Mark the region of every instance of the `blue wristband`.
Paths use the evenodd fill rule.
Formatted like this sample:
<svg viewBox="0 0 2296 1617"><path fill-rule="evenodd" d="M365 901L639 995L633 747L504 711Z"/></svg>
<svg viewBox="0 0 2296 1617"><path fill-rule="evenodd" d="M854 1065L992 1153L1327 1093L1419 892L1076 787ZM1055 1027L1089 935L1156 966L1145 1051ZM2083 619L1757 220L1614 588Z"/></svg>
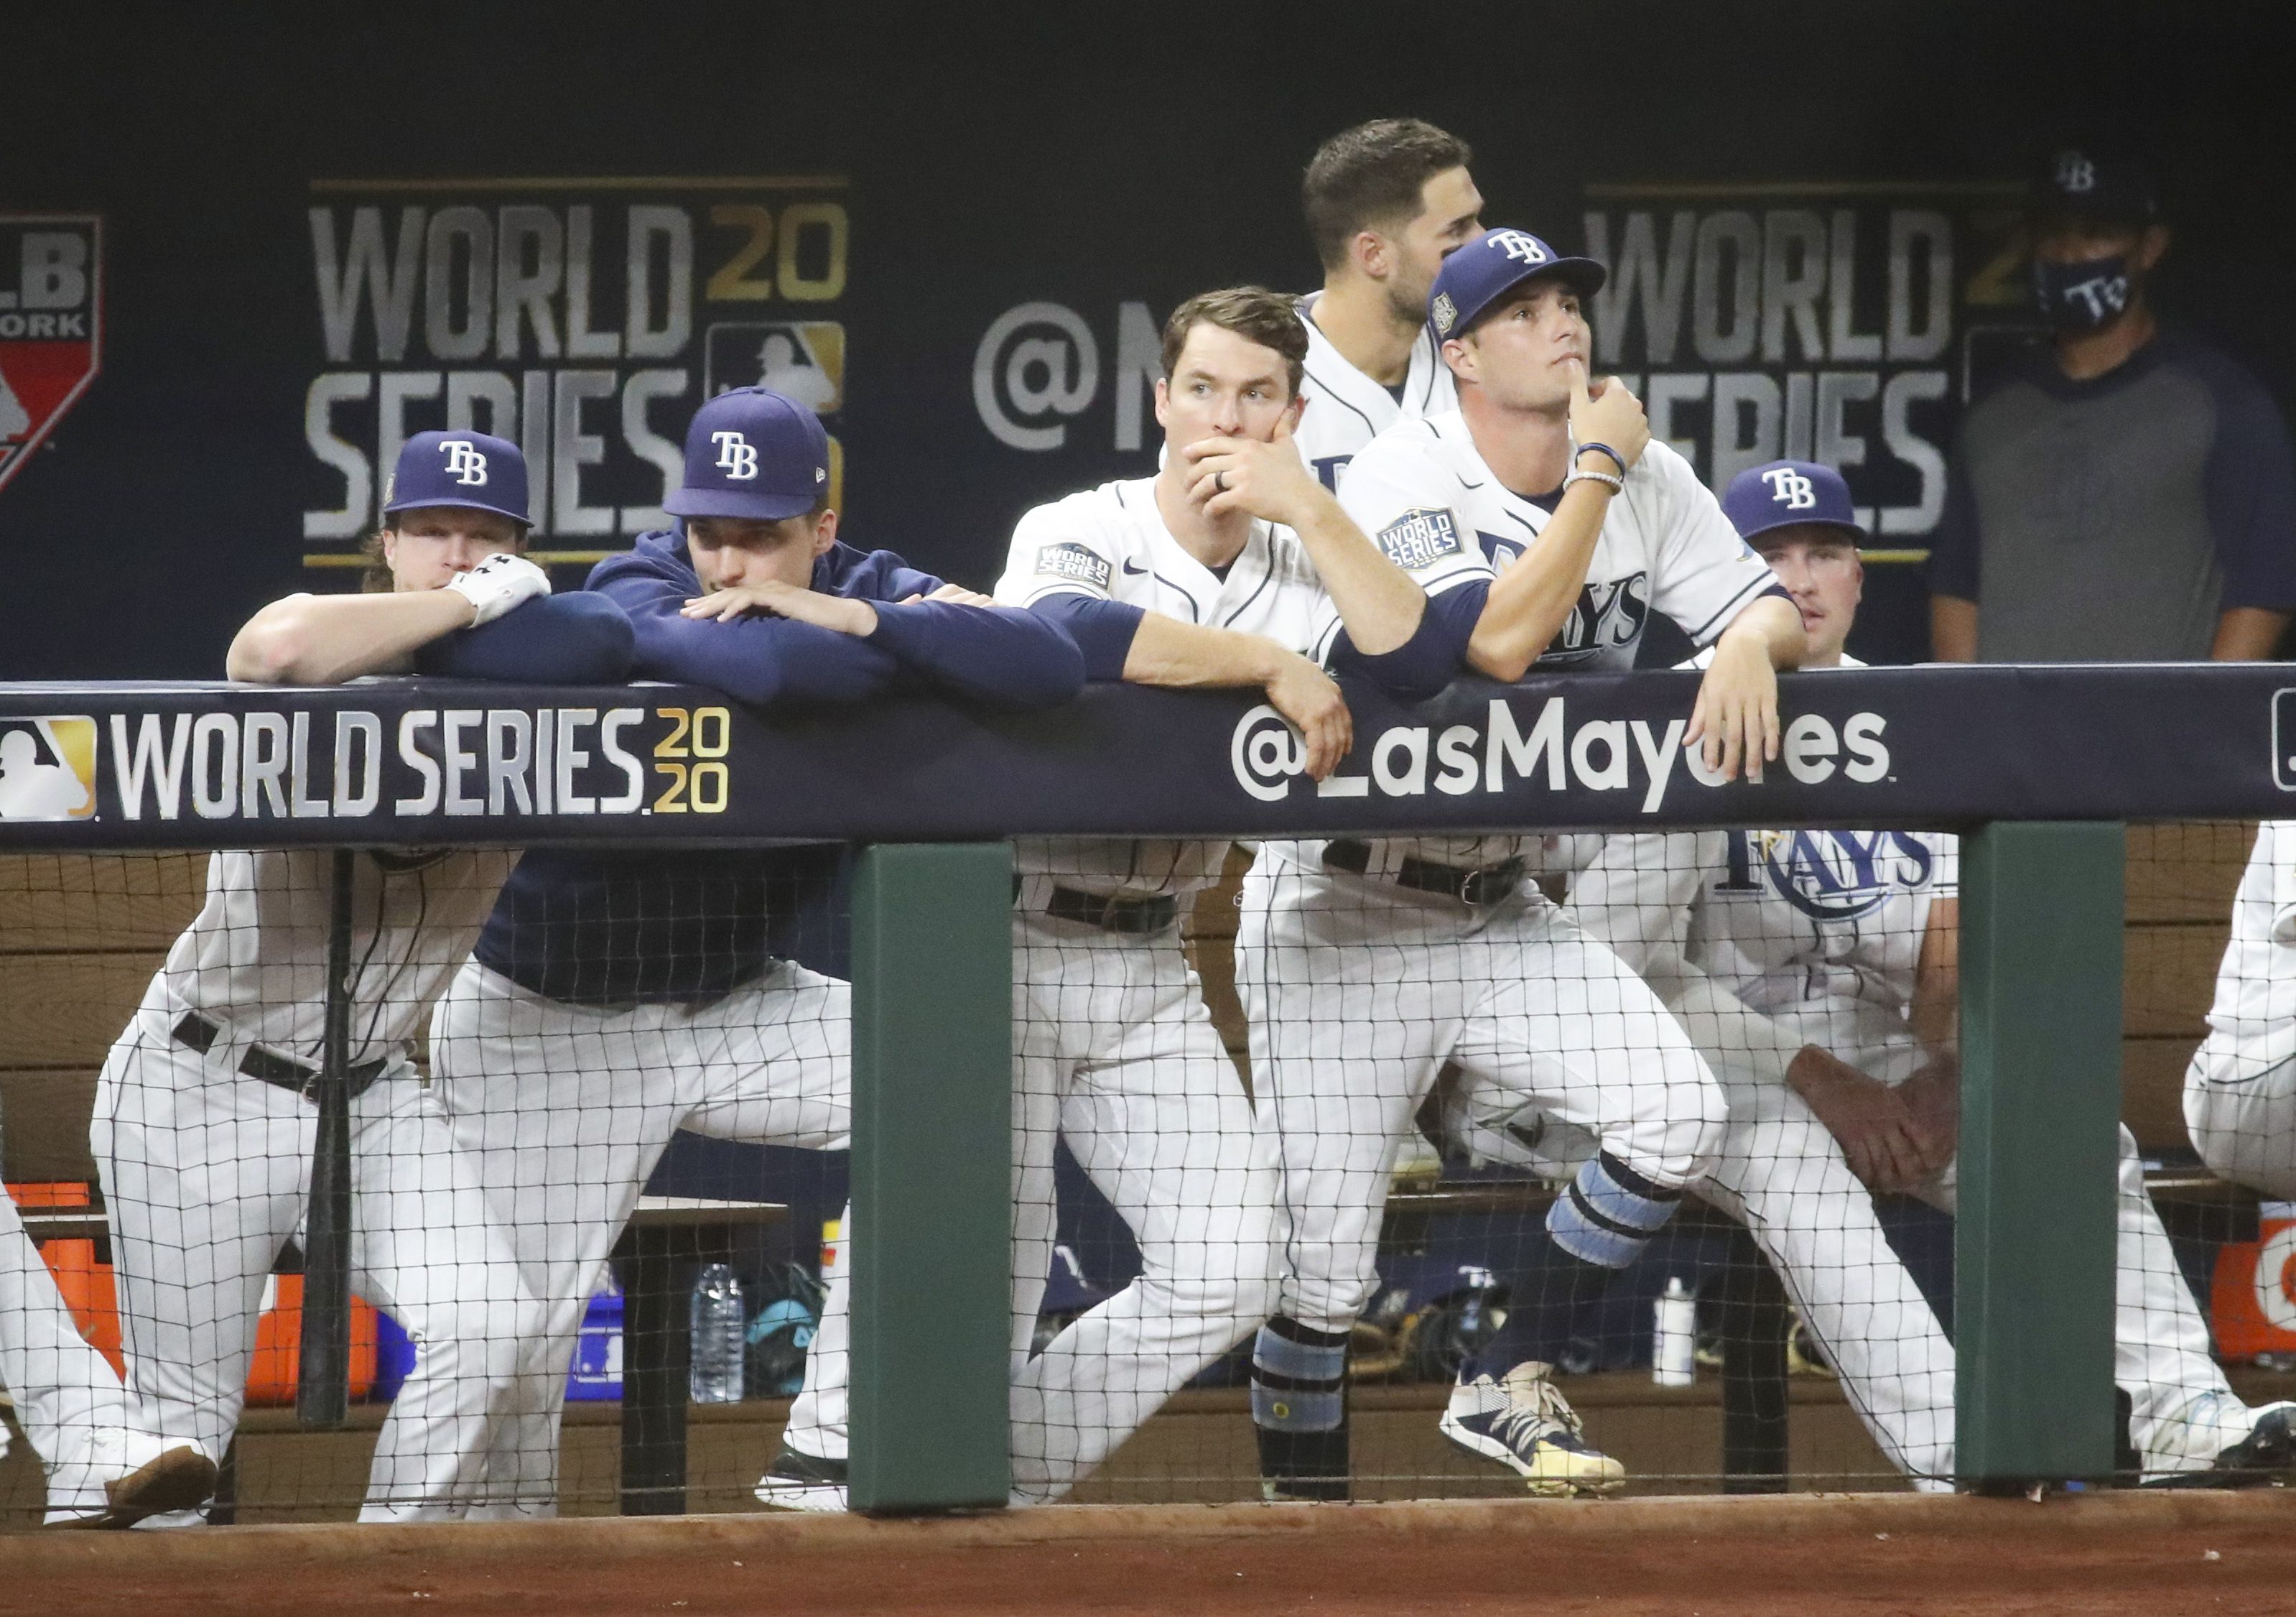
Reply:
<svg viewBox="0 0 2296 1617"><path fill-rule="evenodd" d="M1612 460L1621 479L1628 473L1628 466L1618 451L1606 444L1595 441L1579 443L1572 454L1574 464L1578 455L1589 451L1599 452Z"/></svg>

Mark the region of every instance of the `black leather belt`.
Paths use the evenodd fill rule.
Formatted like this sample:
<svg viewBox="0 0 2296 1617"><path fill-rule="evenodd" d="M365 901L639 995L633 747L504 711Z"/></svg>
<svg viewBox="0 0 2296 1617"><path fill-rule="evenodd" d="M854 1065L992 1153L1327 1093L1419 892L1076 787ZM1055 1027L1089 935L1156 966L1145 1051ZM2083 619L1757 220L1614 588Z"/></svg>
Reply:
<svg viewBox="0 0 2296 1617"><path fill-rule="evenodd" d="M1447 897L1478 908L1503 901L1519 891L1528 865L1520 856L1488 866L1464 867L1406 857L1392 876L1374 877L1403 887ZM1329 867L1361 876L1369 872L1373 851L1370 842L1342 838L1326 843L1322 860Z"/></svg>
<svg viewBox="0 0 2296 1617"><path fill-rule="evenodd" d="M1140 896L1103 895L1055 885L1044 910L1054 918L1092 926L1115 933L1146 936L1160 933L1173 924L1177 915L1177 899L1168 894Z"/></svg>
<svg viewBox="0 0 2296 1617"><path fill-rule="evenodd" d="M321 1073L308 1064L258 1046L250 1046L237 1069L244 1075L311 1100ZM195 1012L188 1012L175 1025L171 1032L177 1042L205 1056L224 1034L221 1027ZM356 1098L372 1086L390 1066L390 1057L381 1057L349 1068L345 1076L347 1096Z"/></svg>

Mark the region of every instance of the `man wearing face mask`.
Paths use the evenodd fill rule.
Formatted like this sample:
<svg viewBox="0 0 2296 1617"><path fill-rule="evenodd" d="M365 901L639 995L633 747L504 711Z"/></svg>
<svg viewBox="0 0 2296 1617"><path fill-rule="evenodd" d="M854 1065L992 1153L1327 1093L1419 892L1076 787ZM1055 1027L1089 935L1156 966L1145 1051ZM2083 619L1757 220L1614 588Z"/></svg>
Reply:
<svg viewBox="0 0 2296 1617"><path fill-rule="evenodd" d="M2285 424L2255 378L2209 342L2155 316L2149 284L2171 241L2148 180L2136 168L2082 149L2061 152L2035 186L2031 221L2035 295L2054 337L1968 411L1955 447L1947 504L1929 562L1933 646L1941 661L2029 661L2255 660L2269 657L2296 604L2296 480Z"/></svg>

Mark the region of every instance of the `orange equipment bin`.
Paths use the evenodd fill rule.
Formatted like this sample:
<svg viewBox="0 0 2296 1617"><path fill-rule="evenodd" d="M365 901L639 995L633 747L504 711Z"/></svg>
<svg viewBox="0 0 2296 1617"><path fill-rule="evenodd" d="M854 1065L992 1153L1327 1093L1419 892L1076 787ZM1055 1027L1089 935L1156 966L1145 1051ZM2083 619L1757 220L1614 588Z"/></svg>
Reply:
<svg viewBox="0 0 2296 1617"><path fill-rule="evenodd" d="M2266 1352L2296 1352L2296 1219L2263 1219L2258 1242L2228 1244L2219 1249L2211 1287L2212 1324L2219 1350L2226 1358L2247 1358Z"/></svg>
<svg viewBox="0 0 2296 1617"><path fill-rule="evenodd" d="M112 1266L95 1261L95 1242L78 1239L48 1241L42 1245L42 1254L84 1337L105 1357L116 1373L124 1373ZM291 1405L296 1397L300 1329L301 1276L279 1276L267 1284L247 1386L250 1405ZM377 1316L372 1305L353 1297L348 1392L354 1399L365 1398L373 1387L377 1362ZM53 1209L88 1206L87 1186L76 1184L9 1185L6 1188L20 1207Z"/></svg>

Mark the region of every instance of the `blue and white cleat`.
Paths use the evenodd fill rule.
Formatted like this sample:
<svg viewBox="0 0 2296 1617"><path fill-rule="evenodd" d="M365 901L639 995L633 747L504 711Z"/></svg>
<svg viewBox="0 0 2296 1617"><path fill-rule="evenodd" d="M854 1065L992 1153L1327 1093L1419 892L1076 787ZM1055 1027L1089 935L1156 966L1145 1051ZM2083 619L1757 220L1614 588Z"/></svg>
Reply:
<svg viewBox="0 0 2296 1617"><path fill-rule="evenodd" d="M1505 1465L1522 1476L1530 1493L1552 1497L1617 1492L1625 1483L1624 1466L1585 1441L1580 1419L1548 1378L1549 1365L1529 1360L1513 1367L1500 1383L1484 1375L1456 1386L1439 1428L1448 1440L1472 1453Z"/></svg>

